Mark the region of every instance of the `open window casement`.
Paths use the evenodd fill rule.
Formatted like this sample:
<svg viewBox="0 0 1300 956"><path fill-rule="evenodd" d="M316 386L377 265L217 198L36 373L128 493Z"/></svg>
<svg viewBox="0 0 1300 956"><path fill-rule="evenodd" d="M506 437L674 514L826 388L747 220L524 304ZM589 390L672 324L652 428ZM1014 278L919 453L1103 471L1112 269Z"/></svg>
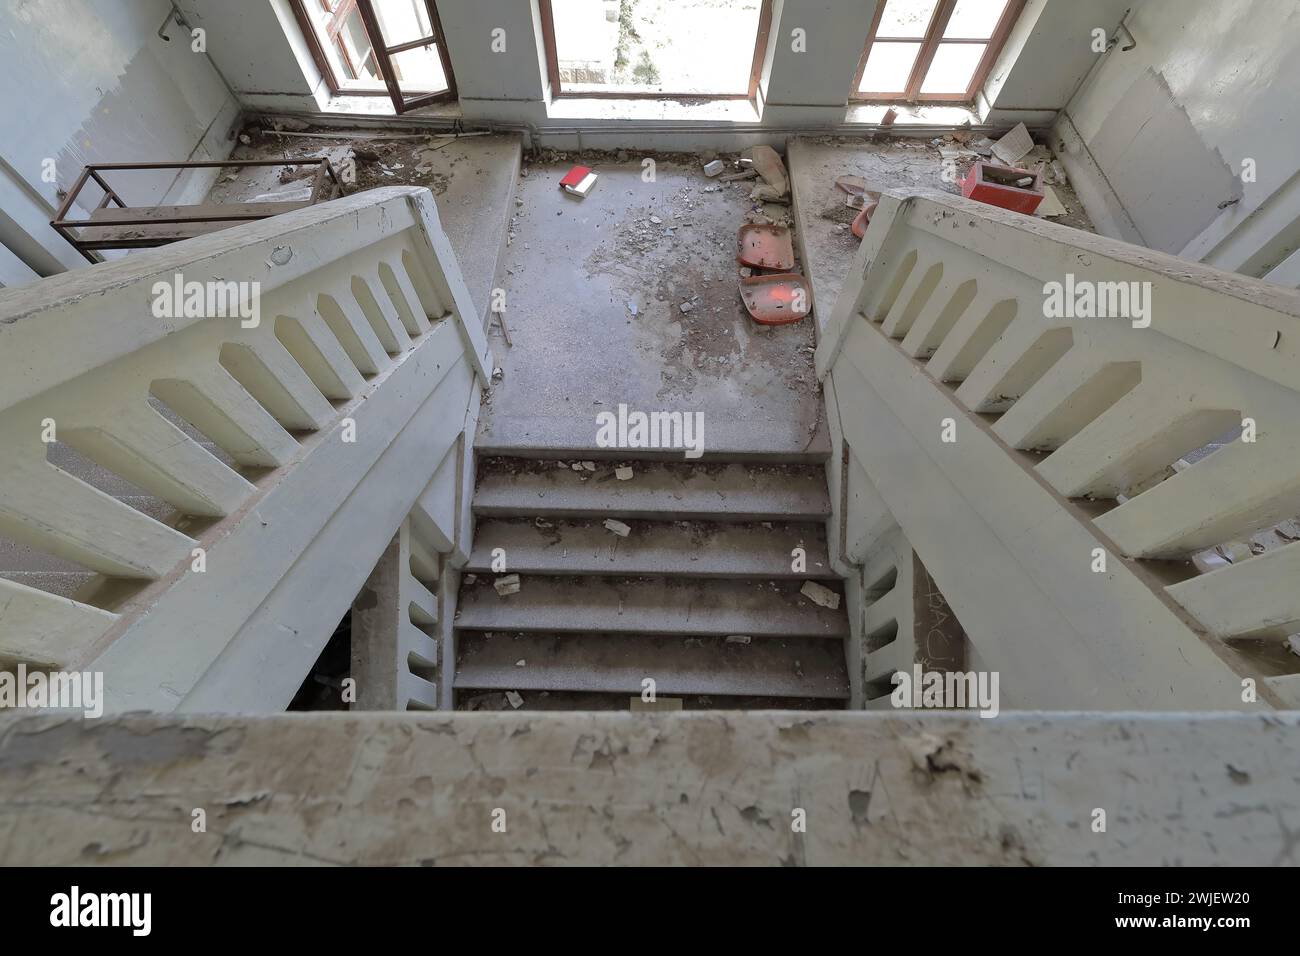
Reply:
<svg viewBox="0 0 1300 956"><path fill-rule="evenodd" d="M455 87L452 69L434 0L289 0L314 56L333 95L389 95L398 114L438 101L455 98Z"/></svg>
<svg viewBox="0 0 1300 956"><path fill-rule="evenodd" d="M357 7L373 47L373 54L396 111L400 113L446 99L453 95L452 73L434 3L430 0L356 0Z"/></svg>

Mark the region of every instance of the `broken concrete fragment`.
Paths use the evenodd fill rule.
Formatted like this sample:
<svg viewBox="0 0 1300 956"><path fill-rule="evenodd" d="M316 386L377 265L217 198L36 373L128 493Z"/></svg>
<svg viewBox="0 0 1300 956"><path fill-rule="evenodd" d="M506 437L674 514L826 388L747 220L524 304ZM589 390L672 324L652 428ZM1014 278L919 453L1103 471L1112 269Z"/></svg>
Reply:
<svg viewBox="0 0 1300 956"><path fill-rule="evenodd" d="M1237 563L1252 556L1252 551L1248 543L1240 541L1232 541L1219 545L1216 549L1225 559L1232 563Z"/></svg>
<svg viewBox="0 0 1300 956"><path fill-rule="evenodd" d="M583 461L579 463L582 469L591 472L595 472L597 469L597 464L593 461Z"/></svg>
<svg viewBox="0 0 1300 956"><path fill-rule="evenodd" d="M1044 185L1044 199L1035 211L1035 215L1041 217L1053 217L1065 215L1069 212L1067 208L1061 201L1052 186Z"/></svg>
<svg viewBox="0 0 1300 956"><path fill-rule="evenodd" d="M1289 540L1300 540L1300 520L1294 519L1287 519L1277 525L1275 530L1278 535Z"/></svg>
<svg viewBox="0 0 1300 956"><path fill-rule="evenodd" d="M522 667L526 666L526 659L521 659L515 662L515 667Z"/></svg>
<svg viewBox="0 0 1300 956"><path fill-rule="evenodd" d="M514 573L506 575L498 576L493 584L494 588L499 596L506 596L520 592L521 584L519 573Z"/></svg>
<svg viewBox="0 0 1300 956"><path fill-rule="evenodd" d="M778 191L776 187L767 184L763 184L754 187L749 194L752 200L763 202L786 202L786 193Z"/></svg>
<svg viewBox="0 0 1300 956"><path fill-rule="evenodd" d="M621 537L628 537L631 530L630 526L622 522L615 519L605 519L603 525L606 529Z"/></svg>
<svg viewBox="0 0 1300 956"><path fill-rule="evenodd" d="M834 610L839 608L841 595L815 582L809 581L802 586L800 593L820 606Z"/></svg>
<svg viewBox="0 0 1300 956"><path fill-rule="evenodd" d="M679 311L684 314L688 314L696 308L695 303L690 301L679 304Z"/></svg>
<svg viewBox="0 0 1300 956"><path fill-rule="evenodd" d="M751 152L754 168L768 185L775 189L777 196L785 195L789 190L789 181L785 166L779 155L772 147L764 145L752 147Z"/></svg>
<svg viewBox="0 0 1300 956"><path fill-rule="evenodd" d="M619 466L615 468L615 478L621 481L631 480L634 476L634 472L632 466Z"/></svg>
<svg viewBox="0 0 1300 956"><path fill-rule="evenodd" d="M725 643L730 644L740 644L747 645L751 643L752 639L749 635L728 635L725 639Z"/></svg>
<svg viewBox="0 0 1300 956"><path fill-rule="evenodd" d="M523 699L521 695L514 691L505 691L505 698L512 708L517 709L521 707L523 703Z"/></svg>
<svg viewBox="0 0 1300 956"><path fill-rule="evenodd" d="M713 177L720 175L725 170L725 165L721 160L715 159L704 165L703 170L706 176Z"/></svg>

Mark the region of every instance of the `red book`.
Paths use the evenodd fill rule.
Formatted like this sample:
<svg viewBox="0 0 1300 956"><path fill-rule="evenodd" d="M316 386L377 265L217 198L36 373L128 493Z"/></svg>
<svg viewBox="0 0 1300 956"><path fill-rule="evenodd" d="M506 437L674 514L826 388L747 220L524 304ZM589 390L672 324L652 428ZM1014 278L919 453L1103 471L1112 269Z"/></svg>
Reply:
<svg viewBox="0 0 1300 956"><path fill-rule="evenodd" d="M589 167L581 166L574 166L564 177L560 182L560 186L570 193L580 196L585 196L590 190L598 177Z"/></svg>

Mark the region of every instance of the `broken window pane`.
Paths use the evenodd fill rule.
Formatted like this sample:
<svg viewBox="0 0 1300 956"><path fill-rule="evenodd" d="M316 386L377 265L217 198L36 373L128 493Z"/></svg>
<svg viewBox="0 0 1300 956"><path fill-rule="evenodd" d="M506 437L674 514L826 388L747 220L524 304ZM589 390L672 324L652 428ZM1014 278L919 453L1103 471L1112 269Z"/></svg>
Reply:
<svg viewBox="0 0 1300 956"><path fill-rule="evenodd" d="M552 0L554 35L561 87L565 93L602 92L743 95L749 91L762 0Z"/></svg>
<svg viewBox="0 0 1300 956"><path fill-rule="evenodd" d="M877 37L921 38L925 35L937 4L937 0L887 0L876 34Z"/></svg>
<svg viewBox="0 0 1300 956"><path fill-rule="evenodd" d="M860 80L858 91L863 93L900 94L905 91L908 79L921 44L908 42L878 42L873 44Z"/></svg>
<svg viewBox="0 0 1300 956"><path fill-rule="evenodd" d="M964 94L969 86L986 48L986 44L941 43L937 49L920 91L924 95L947 94Z"/></svg>

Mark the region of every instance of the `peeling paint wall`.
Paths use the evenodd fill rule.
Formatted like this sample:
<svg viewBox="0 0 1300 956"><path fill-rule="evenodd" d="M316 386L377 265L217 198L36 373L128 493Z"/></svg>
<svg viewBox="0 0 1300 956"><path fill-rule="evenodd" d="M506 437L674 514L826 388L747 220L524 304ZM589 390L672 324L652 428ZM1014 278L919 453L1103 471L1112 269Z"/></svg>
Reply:
<svg viewBox="0 0 1300 956"><path fill-rule="evenodd" d="M192 50L188 31L169 20L162 39L158 32L173 9L167 0L14 0L0 8L0 76L6 108L0 114L0 240L35 271L43 275L87 264L47 224L61 200L59 192L70 187L86 162L177 161L225 158L232 146L230 135L241 108L206 55ZM215 173L201 172L182 174L166 171L118 175L109 180L128 203L193 202L205 193ZM86 194L92 208L102 194L94 189ZM53 183L42 173L53 163Z"/></svg>
<svg viewBox="0 0 1300 956"><path fill-rule="evenodd" d="M1069 103L1063 123L1067 144L1077 134L1070 160L1077 178L1088 178L1097 203L1110 208L1093 219L1113 233L1156 248L1246 274L1286 281L1278 269L1300 246L1300 126L1296 121L1296 91L1300 89L1300 4L1289 0L1145 0L1128 18L1134 49L1114 48ZM1242 181L1245 160L1253 160L1254 181ZM1300 284L1300 270L1287 284Z"/></svg>

